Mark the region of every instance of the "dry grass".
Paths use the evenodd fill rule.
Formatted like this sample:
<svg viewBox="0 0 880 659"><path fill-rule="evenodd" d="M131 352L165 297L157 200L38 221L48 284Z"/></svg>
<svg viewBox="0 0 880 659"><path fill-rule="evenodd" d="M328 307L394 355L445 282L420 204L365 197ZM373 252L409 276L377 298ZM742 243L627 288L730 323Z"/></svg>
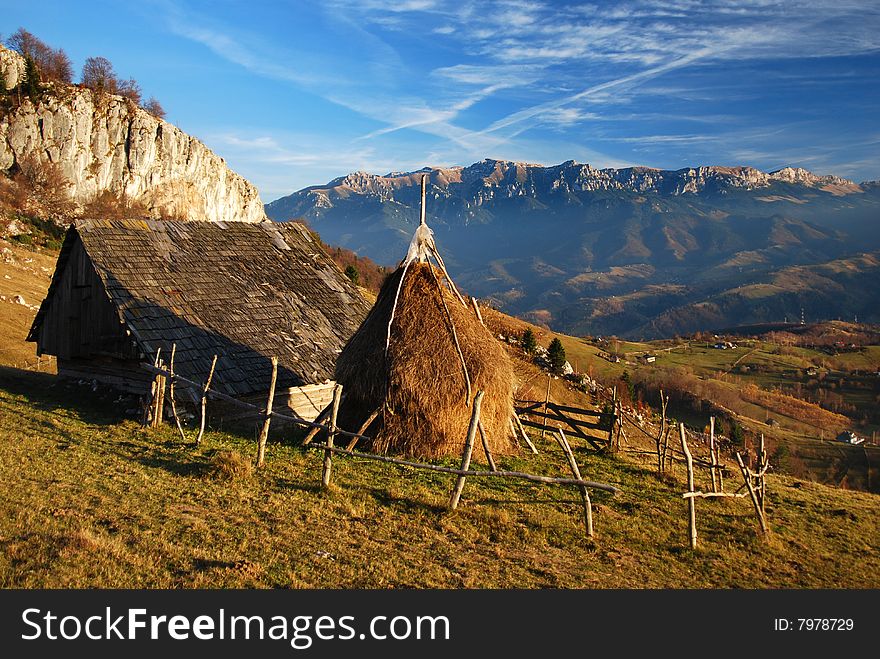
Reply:
<svg viewBox="0 0 880 659"><path fill-rule="evenodd" d="M27 248L8 241L0 240L0 294L5 300L0 299L0 334L3 338L0 342L0 365L19 365L36 362L35 344L24 341L37 310L30 308L41 303L48 289L57 254L48 250ZM20 294L28 306L17 304L13 299Z"/></svg>
<svg viewBox="0 0 880 659"><path fill-rule="evenodd" d="M251 476L253 472L253 466L251 462L243 457L240 452L233 450L220 450L211 458L211 466L208 472L209 476L216 480L231 481L245 479Z"/></svg>
<svg viewBox="0 0 880 659"><path fill-rule="evenodd" d="M388 278L370 314L343 350L337 363L336 374L346 393L340 417L342 427L355 431L371 412L382 407L383 413L367 434L374 436L373 450L430 458L460 455L471 415L465 378L438 287L427 264L414 264L408 269L395 312L387 358L385 354L387 329L402 270L398 270ZM493 453L502 454L512 450L508 423L512 415L513 373L511 363L503 347L477 319L474 313L444 289L443 293L468 370L472 397L479 389L485 392L480 416Z"/></svg>
<svg viewBox="0 0 880 659"><path fill-rule="evenodd" d="M0 369L0 565L1 587L229 587L676 588L880 587L880 498L771 475L768 500L772 539L767 543L758 536L751 506L746 500L697 502L698 550L687 550L683 472L660 480L628 456L601 456L575 444L577 458L585 477L618 484L623 491L616 497L594 492L596 542L584 539L577 492L571 489L488 479L469 479L458 511L444 509L455 478L351 458L334 458L333 487L325 492L319 488L322 454L271 442L265 467L246 479L218 480L204 476L220 451L252 456L254 440L209 431L200 450L181 444L173 427L148 431L116 414L111 398L57 383L52 376ZM539 443L540 454L502 456L500 466L562 476L568 470L553 441ZM697 486L705 489L707 476L699 472Z"/></svg>

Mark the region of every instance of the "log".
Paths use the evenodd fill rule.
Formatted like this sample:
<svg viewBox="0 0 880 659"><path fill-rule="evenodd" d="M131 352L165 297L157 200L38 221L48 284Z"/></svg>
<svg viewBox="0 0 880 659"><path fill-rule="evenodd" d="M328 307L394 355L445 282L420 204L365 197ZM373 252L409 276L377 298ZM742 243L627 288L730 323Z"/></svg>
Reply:
<svg viewBox="0 0 880 659"><path fill-rule="evenodd" d="M512 417L515 425L519 430L522 436L528 447L529 447L533 454L538 454L538 451L526 433L524 428L518 416L514 413L513 417Z"/></svg>
<svg viewBox="0 0 880 659"><path fill-rule="evenodd" d="M746 487L753 503L754 508L761 527L762 533L767 534L767 525L756 494L751 481L751 473L745 466L739 452L737 452L736 455L737 461L742 473Z"/></svg>
<svg viewBox="0 0 880 659"><path fill-rule="evenodd" d="M582 479L580 471L570 445L561 429L559 428L557 440L564 452L568 460L570 468L575 479L581 481ZM584 509L585 525L587 537L592 538L594 537L591 502L587 488L584 486L580 486L580 490Z"/></svg>
<svg viewBox="0 0 880 659"><path fill-rule="evenodd" d="M206 420L206 406L208 394L218 358L216 354L213 357L208 376L204 384L201 400L201 411L200 428L195 442L197 446L200 445L205 430Z"/></svg>
<svg viewBox="0 0 880 659"><path fill-rule="evenodd" d="M181 436L182 441L186 441L185 434L176 408L175 391L174 362L176 350L176 342L172 346L169 368L170 377L169 382L169 392L172 414L177 428Z"/></svg>
<svg viewBox="0 0 880 659"><path fill-rule="evenodd" d="M347 450L353 450L355 446L360 438L359 436L362 435L377 417L381 410L381 406L373 412L360 427L357 431L358 436L352 437L347 446L346 447ZM314 430L309 434L312 435L318 431Z"/></svg>
<svg viewBox="0 0 880 659"><path fill-rule="evenodd" d="M258 440L257 455L257 468L262 467L264 463L266 446L271 420L278 370L278 358L274 355L271 360L272 369L268 396L265 417Z"/></svg>
<svg viewBox="0 0 880 659"><path fill-rule="evenodd" d="M473 401L472 414L463 450L461 467L460 472L467 472L470 464L474 443L475 437L479 424L479 418L482 400L484 395L484 391L478 391ZM449 509L454 510L457 508L465 482L466 475L459 475L452 493L449 504Z"/></svg>
<svg viewBox="0 0 880 659"><path fill-rule="evenodd" d="M551 477L520 472L504 470L493 472L486 470L472 470L464 471L456 468L430 464L414 462L392 457L348 450L341 447L330 447L326 444L314 443L309 448L324 450L330 450L332 453L388 463L414 468L469 477L494 477L520 479L536 483L581 486L582 485L592 489L598 489L614 494L619 493L620 489L610 484L569 478Z"/></svg>
<svg viewBox="0 0 880 659"><path fill-rule="evenodd" d="M328 430L327 446L330 448L334 447L334 443L336 434L336 427L338 411L341 398L342 388L342 384L337 384L334 388L330 419L330 424ZM325 449L322 472L322 486L325 488L329 487L332 465L332 451Z"/></svg>
<svg viewBox="0 0 880 659"><path fill-rule="evenodd" d="M709 492L705 493L700 491L688 492L682 494L682 498L722 498L726 497L731 498L742 498L748 495L746 492L738 493L716 492Z"/></svg>
<svg viewBox="0 0 880 659"><path fill-rule="evenodd" d="M558 412L566 412L588 416L602 417L603 413L599 411L585 409L562 405L555 403L549 403L548 407Z"/></svg>
<svg viewBox="0 0 880 659"><path fill-rule="evenodd" d="M688 492L693 494L694 490L694 479L693 464L690 452L687 445L684 424L680 423L679 428L681 445L687 461L687 470ZM697 536L695 516L695 503L694 498L692 495L688 500L689 528L690 549L695 549L697 545Z"/></svg>

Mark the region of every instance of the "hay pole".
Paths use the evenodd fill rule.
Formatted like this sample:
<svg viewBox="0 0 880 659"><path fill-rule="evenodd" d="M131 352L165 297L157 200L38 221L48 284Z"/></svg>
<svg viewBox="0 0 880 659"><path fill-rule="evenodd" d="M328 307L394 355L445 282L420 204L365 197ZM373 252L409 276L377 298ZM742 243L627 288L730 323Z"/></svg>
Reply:
<svg viewBox="0 0 880 659"><path fill-rule="evenodd" d="M497 471L497 467L490 451L484 427L480 419L478 422L478 429L480 436L482 445L487 461L489 467L492 472Z"/></svg>
<svg viewBox="0 0 880 659"><path fill-rule="evenodd" d="M169 392L172 414L177 428L181 436L183 442L187 440L177 411L175 397L175 389L174 364L176 349L176 343L172 343L172 348L169 369L170 376L169 381Z"/></svg>
<svg viewBox="0 0 880 659"><path fill-rule="evenodd" d="M454 294L464 307L468 307L463 297L457 289L450 275L449 275L444 262L435 245L431 244L428 248L429 253L435 258L453 294Z"/></svg>
<svg viewBox="0 0 880 659"><path fill-rule="evenodd" d="M450 499L449 506L450 510L455 510L458 506L465 483L466 476L464 474L469 469L474 443L475 437L479 424L479 418L484 391L480 390L474 398L471 417L463 450L461 467L459 476L457 480Z"/></svg>
<svg viewBox="0 0 880 659"><path fill-rule="evenodd" d="M404 282L407 271L411 261L407 261L404 267L396 292L387 328L386 343L385 351L386 357L390 344L392 326L400 293Z"/></svg>
<svg viewBox="0 0 880 659"><path fill-rule="evenodd" d="M200 428L195 442L197 447L200 444L204 434L206 422L206 411L207 399L210 386L214 373L218 357L215 353L213 357L210 369L206 381L205 381L201 398L201 411Z"/></svg>
<svg viewBox="0 0 880 659"><path fill-rule="evenodd" d="M563 450L568 460L574 478L580 481L582 480L581 473L570 445L562 430L557 428L558 434L557 441ZM586 534L589 539L594 537L591 501L587 487L583 485L579 487L581 494L584 511Z"/></svg>
<svg viewBox="0 0 880 659"><path fill-rule="evenodd" d="M539 454L537 449L528 436L517 414L515 412L512 417L514 424L521 434L525 442L532 452L534 454Z"/></svg>
<svg viewBox="0 0 880 659"><path fill-rule="evenodd" d="M760 524L762 533L766 534L768 529L766 523L764 515L759 502L754 488L751 482L752 473L744 464L740 453L736 451L736 457L747 489L753 504L756 514Z"/></svg>
<svg viewBox="0 0 880 659"><path fill-rule="evenodd" d="M471 295L471 301L476 315L480 323L485 327L485 323L482 317L478 304L477 299Z"/></svg>
<svg viewBox="0 0 880 659"><path fill-rule="evenodd" d="M337 383L334 387L333 398L328 431L327 447L330 449L334 448L334 443L337 430L336 426L338 413L342 391L342 385ZM329 487L332 467L332 450L325 450L322 469L322 486L325 488Z"/></svg>
<svg viewBox="0 0 880 659"><path fill-rule="evenodd" d="M694 483L694 471L692 458L686 440L684 424L680 422L679 429L681 445L687 461L687 470L688 492L691 496L687 498L688 503L689 525L689 537L691 549L696 549L697 543L697 537L695 513L695 498L692 494L695 492Z"/></svg>
<svg viewBox="0 0 880 659"><path fill-rule="evenodd" d="M437 286L440 297L449 325L456 350L460 360L465 380L466 388L466 397L465 401L466 405L471 401L472 389L466 362L459 342L454 322L445 300L443 289L439 279L433 269L429 262L428 267Z"/></svg>
<svg viewBox="0 0 880 659"><path fill-rule="evenodd" d="M271 420L277 378L278 366L278 360L277 356L272 356L271 361L272 370L264 422L258 439L257 456L256 462L258 468L263 466L265 457L265 452Z"/></svg>

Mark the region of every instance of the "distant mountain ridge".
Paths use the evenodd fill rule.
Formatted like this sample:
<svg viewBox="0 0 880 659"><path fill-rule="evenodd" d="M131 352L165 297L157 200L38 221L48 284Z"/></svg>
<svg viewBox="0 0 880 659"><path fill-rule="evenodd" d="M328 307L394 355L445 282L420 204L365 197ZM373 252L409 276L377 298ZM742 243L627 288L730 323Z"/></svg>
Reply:
<svg viewBox="0 0 880 659"><path fill-rule="evenodd" d="M644 167L599 169L572 161L550 166L486 159L466 167L432 168L379 176L358 171L325 184L309 187L266 205L268 216L279 221L304 217L328 243L342 245L382 263L392 264L401 258L418 219L419 179L428 175L428 217L455 276L472 294L491 299L504 310L573 333L616 333L628 336L648 336L749 322L767 322L799 314L802 305L818 318L858 314L867 321L880 305L870 280L860 296L828 295L827 286L792 292L792 278L778 276L785 268L819 266L880 249L880 183L857 183L838 176L820 176L796 167L766 173L751 167L705 166L666 171ZM849 267L874 271L876 260L854 258Z"/></svg>

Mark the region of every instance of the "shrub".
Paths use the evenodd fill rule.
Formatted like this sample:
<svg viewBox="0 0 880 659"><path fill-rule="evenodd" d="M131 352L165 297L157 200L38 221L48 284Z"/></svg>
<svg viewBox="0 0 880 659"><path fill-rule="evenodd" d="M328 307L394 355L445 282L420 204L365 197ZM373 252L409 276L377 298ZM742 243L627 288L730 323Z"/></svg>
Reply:
<svg viewBox="0 0 880 659"><path fill-rule="evenodd" d="M71 211L73 207L68 193L69 183L58 163L42 162L34 155L30 155L17 162L18 171L14 177L21 193L15 202L19 210L58 221L64 219Z"/></svg>
<svg viewBox="0 0 880 659"><path fill-rule="evenodd" d="M344 273L349 280L355 285L359 285L359 273L357 269L353 265L349 265L345 268Z"/></svg>
<svg viewBox="0 0 880 659"><path fill-rule="evenodd" d="M151 96L149 100L142 104L143 109L154 116L160 119L165 119L166 113L163 107L158 100Z"/></svg>
<svg viewBox="0 0 880 659"><path fill-rule="evenodd" d="M7 45L27 59L32 60L37 72L36 81L50 81L66 83L70 83L72 79L72 64L66 53L61 49L54 49L34 35L23 28L19 28L7 41Z"/></svg>

